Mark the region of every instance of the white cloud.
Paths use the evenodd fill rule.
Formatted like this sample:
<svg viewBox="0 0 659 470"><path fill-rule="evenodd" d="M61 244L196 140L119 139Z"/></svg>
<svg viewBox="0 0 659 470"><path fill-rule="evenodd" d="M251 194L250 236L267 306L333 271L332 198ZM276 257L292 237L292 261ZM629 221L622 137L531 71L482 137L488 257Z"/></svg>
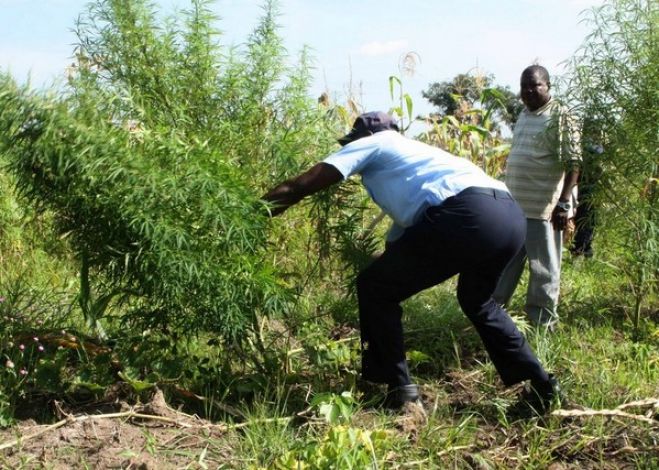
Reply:
<svg viewBox="0 0 659 470"><path fill-rule="evenodd" d="M407 47L408 42L405 40L394 40L392 41L374 41L362 45L355 51L359 55L375 57L376 56L380 56L402 51Z"/></svg>

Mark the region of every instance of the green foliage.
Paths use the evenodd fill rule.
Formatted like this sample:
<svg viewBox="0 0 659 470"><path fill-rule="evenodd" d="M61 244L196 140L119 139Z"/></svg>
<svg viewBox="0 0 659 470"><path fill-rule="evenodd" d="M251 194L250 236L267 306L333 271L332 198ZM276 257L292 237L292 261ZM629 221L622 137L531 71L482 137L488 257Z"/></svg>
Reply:
<svg viewBox="0 0 659 470"><path fill-rule="evenodd" d="M333 426L328 430L326 435L320 441L311 443L298 451L291 451L276 462L274 468L279 469L321 469L325 470L336 469L350 469L379 468L378 463L383 460L382 453L389 439L388 433L383 430L367 430L344 426Z"/></svg>
<svg viewBox="0 0 659 470"><path fill-rule="evenodd" d="M151 3L116 0L93 3L78 24L77 66L66 90L40 95L16 86L8 76L0 82L0 146L10 159L22 195L42 209L55 211L58 234L67 237L80 265L80 306L92 326L112 307L128 307L131 320L144 326L167 325L188 331L211 330L231 339L255 323L257 315L283 311L288 294L277 278L267 251L267 221L258 199L263 188L307 163L310 152L326 134L323 118L305 97L309 78L306 53L295 70L284 66L285 55L276 31L276 4L267 3L263 19L248 42L244 56L220 49L207 1L192 1L192 9L171 20L159 21Z"/></svg>
<svg viewBox="0 0 659 470"><path fill-rule="evenodd" d="M62 392L58 378L63 364L62 357L58 356L56 348L49 342L49 334L41 334L55 328L56 325L65 325L70 318L66 307L60 303L67 295L40 292L37 288L27 286L26 281L32 278L20 277L12 279L14 272L6 272L7 276L0 279L0 427L10 424L19 403L27 399L36 390L43 394ZM7 263L13 263L14 259L8 258ZM31 253L26 249L28 257ZM28 258L31 263L35 259Z"/></svg>
<svg viewBox="0 0 659 470"><path fill-rule="evenodd" d="M474 121L469 115L471 109L478 107L479 102L484 109L490 107L486 104L494 99L499 102L496 111L496 120L507 125L512 126L515 122L523 106L515 93L508 88L500 85L493 85L494 75L465 73L456 75L451 81L435 82L429 85L428 89L422 92L422 96L439 109L437 118L453 115L459 122ZM489 90L485 95L484 90Z"/></svg>
<svg viewBox="0 0 659 470"><path fill-rule="evenodd" d="M439 147L452 154L468 158L491 176L500 177L504 168L510 145L501 135L501 123L512 125L521 110L521 101L507 88L492 85L494 77L490 75L481 75L459 74L450 82L434 83L422 95L440 109L438 114L432 114L425 119L430 126L430 130L419 136L420 140Z"/></svg>
<svg viewBox="0 0 659 470"><path fill-rule="evenodd" d="M47 305L54 302L56 296L69 297L71 282L71 266L65 242L52 234L52 214L38 214L29 206L22 203L15 193L15 178L5 170L7 163L6 156L0 153L0 296L14 300L31 308L40 308L39 304Z"/></svg>
<svg viewBox="0 0 659 470"><path fill-rule="evenodd" d="M512 412L519 389L504 389L476 334L454 298L455 280L405 301L406 346L413 375L420 384L429 419L418 422L371 407L375 399L355 386L359 361L357 331L335 323L356 324L356 305L343 289L377 249L376 214L356 182L348 182L270 223L261 216L258 196L274 182L296 173L334 145L333 138L349 128L358 107L318 107L305 96L309 77L305 51L295 69L288 68L276 30L276 4L267 4L264 18L242 51L222 48L205 2L193 2L189 12L163 22L146 2L109 1L95 3L79 23L78 64L66 89L37 94L16 86L7 76L0 78L0 160L10 160L12 173L0 172L0 428L29 410L50 412L53 398L67 405L103 401L142 404L158 386L172 407L225 423L195 433L168 426L148 429L136 448L116 451L123 460L147 452L153 464L226 468L385 468L406 465L422 468L543 468L553 466L657 468L656 426L623 417L517 418ZM659 377L656 315L638 329L637 341L629 341L625 303L630 288L652 308L653 292L638 290L634 282L652 279L653 232L628 230L646 226L655 210L650 148L656 113L648 106L656 88L625 82L624 67L650 85L655 76L615 63L620 69L616 102L587 89L614 118L598 111L585 136L603 144L604 193L618 198L602 199L606 230L594 260L565 261L562 283L562 323L551 337L527 330L529 343L561 381L571 401L595 409L657 396ZM450 115L437 123L435 143L486 166L495 175L504 149L493 124L500 95L487 88L462 121ZM0 467L15 468L42 459L44 441L25 439L17 451L0 455ZM47 456L57 466L62 454L93 455L72 441ZM89 337L77 315L81 311L93 327L103 326L110 340ZM20 203L11 189L17 178L21 191L39 211ZM657 419L650 406L626 407L626 412ZM643 260L646 278L620 276L633 273L633 259ZM400 111L411 117L411 106L400 86ZM521 311L523 292L517 293L511 313ZM79 274L70 274L73 257ZM272 312L285 318L262 318Z"/></svg>
<svg viewBox="0 0 659 470"><path fill-rule="evenodd" d="M88 274L92 269L103 275L103 283L97 283L101 305L94 310L101 312L113 296L123 300L130 296L140 299L141 318L153 323L170 323L231 333L245 326L244 312L269 302L263 297L268 290L275 291L275 283L259 260L259 250L263 245L262 221L254 214L253 197L228 165L222 163L214 152L201 142L189 141L175 131L152 134L142 142L131 142L131 134L113 123L107 109L99 104L93 107L72 106L20 92L5 81L2 99L3 143L8 154L13 158L12 167L19 179L19 190L29 199L56 212L59 233L69 237L81 263L81 294L89 305L90 290Z"/></svg>
<svg viewBox="0 0 659 470"><path fill-rule="evenodd" d="M422 141L439 147L452 154L470 159L474 163L478 165L488 174L494 177L498 177L502 175L510 148L510 144L497 133L492 130L490 121L485 120L482 126L469 123L461 123L451 114L438 121L430 120L431 129L419 137ZM487 111L479 109L471 109L471 115L487 115Z"/></svg>
<svg viewBox="0 0 659 470"><path fill-rule="evenodd" d="M401 133L405 134L415 120L413 112L414 108L413 98L404 90L404 76L414 76L417 66L421 59L416 52L410 51L401 56L398 64L399 76L393 75L389 77L389 84L390 98L396 105L389 109L389 113L398 117L399 125ZM395 92L397 88L397 97Z"/></svg>
<svg viewBox="0 0 659 470"><path fill-rule="evenodd" d="M3 385L0 391L0 427L5 427L12 423L15 406L17 401L25 396L25 391L32 381L34 383L38 353L43 350L38 337L34 337L34 341L20 340L12 335L3 338L0 349L3 353L0 366L0 379Z"/></svg>
<svg viewBox="0 0 659 470"><path fill-rule="evenodd" d="M306 339L305 346L305 351L310 363L315 369L318 374L326 372L335 374L341 370L350 369L355 364L358 354L346 341L327 340L326 338L315 338L310 335L305 335Z"/></svg>
<svg viewBox="0 0 659 470"><path fill-rule="evenodd" d="M393 101L394 99L394 89L397 84L399 91L399 97L400 105L390 110L390 112L400 117L400 118L403 123L406 116L409 122L408 126L403 126L402 130L403 134L407 130L414 120L413 109L413 101L411 96L403 91L403 82L398 76L389 76L389 82L390 96Z"/></svg>
<svg viewBox="0 0 659 470"><path fill-rule="evenodd" d="M354 414L356 402L351 392L343 392L339 395L332 393L324 393L315 396L311 402L311 406L317 409L317 413L330 425L336 425L340 423L350 422L350 418Z"/></svg>
<svg viewBox="0 0 659 470"><path fill-rule="evenodd" d="M647 304L656 301L659 259L658 197L659 167L656 156L659 145L659 108L659 36L657 30L659 11L656 2L641 0L609 0L601 7L591 10L588 18L595 29L571 61L571 79L568 85L568 94L580 107L584 122L584 141L588 144L603 147L603 153L588 153L587 165L597 168L597 181L593 182L596 194L595 205L601 225L599 238L605 237L612 242L612 249L622 254L623 261L619 267L627 280L634 299L633 315L635 327L638 331L642 311Z"/></svg>

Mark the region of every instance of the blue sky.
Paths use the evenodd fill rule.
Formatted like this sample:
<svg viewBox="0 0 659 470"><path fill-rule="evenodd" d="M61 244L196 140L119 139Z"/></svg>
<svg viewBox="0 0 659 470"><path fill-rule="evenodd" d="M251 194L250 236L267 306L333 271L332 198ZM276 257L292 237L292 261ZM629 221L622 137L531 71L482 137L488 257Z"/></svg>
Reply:
<svg viewBox="0 0 659 470"><path fill-rule="evenodd" d="M428 113L432 108L420 95L431 82L448 80L457 74L478 69L495 75L497 83L509 86L516 91L521 70L535 61L545 65L553 75L561 72L560 64L578 48L589 30L579 12L600 3L604 0L404 0L400 1L368 0L280 0L282 36L293 59L304 45L310 46L314 59L315 77L311 93L315 97L325 90L340 103L352 91L366 109L389 109L393 104L389 96L389 75L400 75L399 65L401 57L408 52L415 52L420 59L413 76L403 76L405 89L413 98L416 113ZM40 86L62 77L66 66L70 63L75 37L71 31L75 19L88 1L74 0L0 0L0 66L22 82L30 75L34 86ZM243 43L262 13L260 0L217 0L213 7L220 18L219 29L223 31L221 43L236 45ZM166 13L188 6L187 0L154 0Z"/></svg>

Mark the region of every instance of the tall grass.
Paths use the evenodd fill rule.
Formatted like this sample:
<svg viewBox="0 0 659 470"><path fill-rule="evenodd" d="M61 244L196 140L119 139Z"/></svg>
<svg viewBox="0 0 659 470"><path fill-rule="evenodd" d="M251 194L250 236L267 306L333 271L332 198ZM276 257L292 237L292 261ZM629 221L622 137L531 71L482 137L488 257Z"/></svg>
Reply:
<svg viewBox="0 0 659 470"><path fill-rule="evenodd" d="M596 173L594 206L598 214L601 236L613 242L609 246L621 254L620 273L627 281L632 300L630 313L637 335L641 335L645 314L656 310L659 257L658 195L659 167L655 153L659 145L658 112L659 88L659 35L657 31L659 8L655 2L642 0L611 0L590 11L586 19L594 29L569 63L572 71L567 94L580 106L586 127L585 143L602 146L603 152L599 155L592 155L588 163L598 169Z"/></svg>

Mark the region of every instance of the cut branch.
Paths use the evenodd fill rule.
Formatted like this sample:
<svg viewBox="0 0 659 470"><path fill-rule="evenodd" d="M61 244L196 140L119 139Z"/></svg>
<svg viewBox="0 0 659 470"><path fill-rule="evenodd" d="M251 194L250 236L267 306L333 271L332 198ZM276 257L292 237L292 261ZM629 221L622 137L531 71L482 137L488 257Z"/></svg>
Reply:
<svg viewBox="0 0 659 470"><path fill-rule="evenodd" d="M140 419L157 421L170 424L187 429L202 428L213 428L225 431L232 429L240 429L251 425L278 422L285 423L295 418L293 417L271 418L249 421L233 424L213 424L207 423L195 425L183 422L177 419L131 411L124 412L94 415L70 416L51 425L49 425L35 432L5 443L0 444L0 451L6 449L16 446L23 442L40 436L68 424L92 420L111 419L123 418L127 419ZM300 417L309 412L309 408L295 415Z"/></svg>
<svg viewBox="0 0 659 470"><path fill-rule="evenodd" d="M643 422L653 426L659 427L659 421L647 416L629 413L623 410L625 409L641 407L648 407L659 408L659 399L652 398L652 399L641 400L621 405L615 409L610 409L594 410L590 409L582 410L555 410L552 414L553 416L566 417L595 416L608 416L625 418Z"/></svg>

